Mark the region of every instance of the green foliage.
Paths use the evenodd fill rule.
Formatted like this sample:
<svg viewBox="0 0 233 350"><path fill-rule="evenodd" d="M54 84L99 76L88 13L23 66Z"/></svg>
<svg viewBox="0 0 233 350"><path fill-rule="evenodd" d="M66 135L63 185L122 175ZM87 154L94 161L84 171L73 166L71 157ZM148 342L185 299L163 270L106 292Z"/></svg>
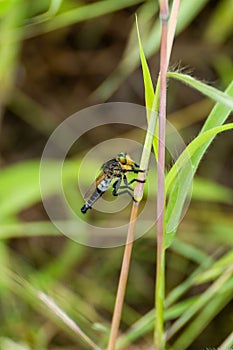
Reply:
<svg viewBox="0 0 233 350"><path fill-rule="evenodd" d="M66 239L48 219L42 208L39 181L40 154L33 156L33 160L25 160L25 154L20 155L19 140L13 139L18 127L14 118L19 118L19 123L27 123L36 134L48 135L60 120L52 117L54 111L30 95L30 88L23 90L21 81L28 78L27 63L31 57L19 57L24 45L37 45L39 35L52 32L59 37L55 30L67 29L71 25L105 17L136 5L140 29L136 27L132 16L132 29L128 36L124 52L115 71L102 83L98 85L95 95L99 101L107 99L139 64L139 53L142 67L145 93L145 103L150 121L150 110L158 112L159 84L154 88L147 61L147 57L154 57L159 47L160 37L160 23L156 18L159 6L153 1L130 0L126 1L105 0L87 3L73 0L45 0L39 1L5 0L0 2L1 33L0 54L1 110L4 116L1 120L2 138L8 135L7 144L1 156L2 167L0 175L0 298L1 327L0 348L18 350L59 348L76 349L90 348L83 337L76 334L41 298L42 292L54 301L65 314L79 326L87 336L104 349L109 330L109 325L115 298L115 280L118 275L122 253L122 249L96 250L85 247ZM209 53L213 56L212 69L216 69L220 79L213 85L230 86L223 92L186 74L174 71L168 73L168 78L174 80L172 84L182 83L216 102L200 131L192 140L166 175L166 192L167 196L166 219L167 230L165 246L167 250L167 295L165 301L165 315L168 343L173 349L188 349L205 331L207 326L211 327L212 321L231 302L233 289L232 270L232 192L224 178L221 185L216 177L198 172L204 156L207 164L212 151L212 145L217 137L230 152L230 145L224 142L233 127L232 123L225 123L233 107L232 61L230 56L222 52L221 47L230 36L231 21L230 0L218 2L199 37L216 50ZM117 341L117 349L122 349L139 341L149 348L156 314L152 306L154 275L154 228L143 239L135 242L134 255L122 320L123 332ZM64 164L62 177L64 190L74 210L79 210L83 200L77 190L77 174L83 155L79 150L76 157L71 157ZM177 34L187 29L186 35L192 22L209 1L205 0L192 1L184 0L181 5ZM56 164L47 162L47 198L56 193L57 189L52 177ZM230 349L233 345L231 325L225 324L221 335L222 349ZM191 205L185 220L178 226L184 203L189 193L192 180L194 182ZM99 164L93 161L87 168L82 180L84 187L89 185ZM8 114L4 115L4 108L13 111L9 124L14 131L11 135L5 127ZM155 157L157 156L157 138L153 142ZM34 137L27 144L28 149L33 149ZM154 182L154 174L148 173L148 182ZM7 159L10 146L13 157ZM27 128L20 140L29 132ZM149 62L155 72L154 62ZM155 123L149 133L154 133ZM172 104L176 97L171 96ZM148 193L145 187L145 199Z"/></svg>
<svg viewBox="0 0 233 350"><path fill-rule="evenodd" d="M8 1L2 1L0 4L0 15L2 16L0 24L1 37L0 42L0 74L1 96L1 100L4 104L8 100L12 87L14 80L16 67L21 44L21 40L24 32L22 25L25 19L26 15L26 10L27 8L25 2L18 0L12 0Z"/></svg>
<svg viewBox="0 0 233 350"><path fill-rule="evenodd" d="M233 110L233 98L230 96L210 86L199 81L188 75L183 74L174 72L168 72L168 77L174 78L181 81L197 90L205 95L210 98L216 101L217 102L221 103L227 107L231 110Z"/></svg>
<svg viewBox="0 0 233 350"><path fill-rule="evenodd" d="M219 2L213 14L210 19L206 29L205 32L205 36L206 42L210 42L213 44L218 45L224 42L232 33L232 4L231 0L222 0L224 1Z"/></svg>
<svg viewBox="0 0 233 350"><path fill-rule="evenodd" d="M214 99L217 103L207 119L199 135L186 148L170 170L166 178L166 188L168 197L168 201L165 213L165 217L166 231L164 249L168 248L173 242L178 226L180 220L183 207L190 188L191 183L199 164L207 149L217 134L224 131L233 129L233 124L222 125L233 109L233 100L231 97L233 94L233 81L224 93L199 81L188 75L169 71L168 76L179 80L199 91L210 98ZM227 283L229 278L231 278L232 272L229 261L224 256L225 268L229 267L225 274L227 278L221 277L206 292L201 295L199 299L191 302L190 306L183 310L180 317L171 327L167 334L168 339L187 323L194 315L204 307L201 316L203 322L199 322L199 318L195 319L185 330L173 345L175 349L187 348L200 333L205 326L231 299L232 283ZM153 329L154 318L154 314L148 314L148 316L134 325L133 330L119 341L118 348L121 348L146 332ZM138 31L139 46L144 82L146 106L152 107L154 102L153 93L153 87L151 82L150 75ZM224 289L227 285L227 299L223 299L214 293L220 289ZM232 198L230 194L228 203L232 203ZM203 306L209 301L208 306Z"/></svg>
<svg viewBox="0 0 233 350"><path fill-rule="evenodd" d="M201 160L210 144L218 133L223 131L232 129L232 124L228 124L221 126L216 126L222 124L227 119L232 109L228 107L228 103L225 105L219 102L213 109L206 121L199 135L188 145L186 150L181 155L168 174L166 180L166 187L169 194L169 200L166 213L166 222L167 232L165 244L165 247L169 247L174 237L179 221L184 203L190 188L191 182ZM233 82L226 91L229 95L233 95ZM171 184L177 174L177 169L182 169L176 178L170 191ZM205 94L205 90L202 86L201 89ZM206 94L209 92L208 87L207 86ZM217 102L219 97L215 96ZM219 96L223 95L220 91Z"/></svg>

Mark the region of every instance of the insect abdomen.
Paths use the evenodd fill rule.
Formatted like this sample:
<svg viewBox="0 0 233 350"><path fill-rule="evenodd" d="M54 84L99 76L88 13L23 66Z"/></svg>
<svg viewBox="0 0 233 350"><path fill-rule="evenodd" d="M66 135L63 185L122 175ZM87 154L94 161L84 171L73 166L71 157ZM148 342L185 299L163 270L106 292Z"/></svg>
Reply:
<svg viewBox="0 0 233 350"><path fill-rule="evenodd" d="M86 202L84 205L81 209L81 211L82 213L86 213L89 208L90 210L92 206L104 192L97 188L96 189L91 196Z"/></svg>
<svg viewBox="0 0 233 350"><path fill-rule="evenodd" d="M105 192L109 187L112 180L111 178L105 178L105 179L101 181L97 187L97 190L98 188L101 192Z"/></svg>
<svg viewBox="0 0 233 350"><path fill-rule="evenodd" d="M93 205L102 195L109 187L111 182L111 178L107 178L103 180L99 183L99 184L96 189L91 196L86 202L82 208L81 207L81 212L85 214L89 208L90 210Z"/></svg>

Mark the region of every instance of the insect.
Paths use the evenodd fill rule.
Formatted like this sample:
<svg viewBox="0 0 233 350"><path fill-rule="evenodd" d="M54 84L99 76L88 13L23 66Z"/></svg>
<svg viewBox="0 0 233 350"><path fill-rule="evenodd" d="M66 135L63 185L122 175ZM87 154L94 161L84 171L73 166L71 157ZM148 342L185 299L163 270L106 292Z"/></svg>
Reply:
<svg viewBox="0 0 233 350"><path fill-rule="evenodd" d="M144 184L145 180L133 179L129 182L125 174L130 172L136 174L140 172L145 172L145 170L139 169L139 165L133 161L127 153L121 152L114 158L106 162L102 165L100 173L91 187L85 195L83 199L87 199L81 210L84 215L87 211L87 210L92 208L93 204L97 201L110 186L113 179L117 179L113 184L113 188L112 195L116 196L127 193L131 196L135 202L132 192L133 188L129 186L134 182L140 182ZM121 184L123 180L124 185Z"/></svg>

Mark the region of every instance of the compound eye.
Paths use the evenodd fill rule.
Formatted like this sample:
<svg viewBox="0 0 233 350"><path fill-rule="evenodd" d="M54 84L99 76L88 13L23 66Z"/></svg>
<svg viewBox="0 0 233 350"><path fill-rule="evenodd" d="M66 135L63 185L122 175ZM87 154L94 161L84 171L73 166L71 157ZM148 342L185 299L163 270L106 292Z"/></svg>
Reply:
<svg viewBox="0 0 233 350"><path fill-rule="evenodd" d="M123 165L127 163L126 154L122 152L120 154L119 152L118 158L121 164L123 164Z"/></svg>

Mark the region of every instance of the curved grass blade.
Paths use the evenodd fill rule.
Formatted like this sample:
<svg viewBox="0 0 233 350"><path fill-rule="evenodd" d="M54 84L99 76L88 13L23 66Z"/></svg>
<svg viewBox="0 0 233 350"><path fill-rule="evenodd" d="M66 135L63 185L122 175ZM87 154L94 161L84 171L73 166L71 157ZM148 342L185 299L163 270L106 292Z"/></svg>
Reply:
<svg viewBox="0 0 233 350"><path fill-rule="evenodd" d="M214 100L219 103L221 103L233 110L233 98L225 93L194 78L189 75L184 74L176 72L170 72L166 75L170 78L173 78L177 80L181 81L197 90L203 94Z"/></svg>
<svg viewBox="0 0 233 350"><path fill-rule="evenodd" d="M153 109L154 95L154 89L153 84L150 73L148 65L146 59L143 49L142 45L139 31L137 15L136 17L136 25L138 40L140 56L142 68L144 84L145 92L145 103L147 110L151 110Z"/></svg>
<svg viewBox="0 0 233 350"><path fill-rule="evenodd" d="M228 124L211 129L198 136L195 140L190 143L187 148L182 154L169 173L168 181L167 179L166 183L167 187L167 191L169 191L169 199L167 207L165 220L166 228L165 244L165 248L167 248L171 245L179 223L180 218L184 203L197 167L194 163L193 156L195 157L196 151L199 156L201 146L217 135L219 133L228 130L233 129L233 122ZM187 151L190 156L190 158L192 165L192 173L190 170L190 163L187 164ZM182 170L177 177L177 167ZM175 181L170 191L170 186L173 179L175 179Z"/></svg>
<svg viewBox="0 0 233 350"><path fill-rule="evenodd" d="M224 307L231 301L232 297L233 278L227 283L221 287L221 292L217 293L213 297L203 308L190 324L186 327L172 346L174 350L181 350L179 349L185 350L189 348L192 344L211 322L215 316L219 314ZM201 295L198 299L202 299ZM224 299L222 294L224 293Z"/></svg>
<svg viewBox="0 0 233 350"><path fill-rule="evenodd" d="M153 146L156 159L158 158L158 137L154 137L155 134L157 134L156 128L157 118L159 107L159 98L160 82L159 78L157 82L156 91L154 91L154 87L149 69L144 52L141 41L139 29L138 25L137 16L136 17L136 26L138 38L140 57L142 68L144 84L145 92L145 103L147 111L148 129L148 135L152 138L153 136ZM150 142L147 137L145 142L145 146L148 150L146 155L149 156L150 150ZM150 121L151 111L156 114L151 116L155 119ZM141 164L142 169L144 164Z"/></svg>
<svg viewBox="0 0 233 350"><path fill-rule="evenodd" d="M45 33L77 23L94 18L118 11L125 8L135 5L142 2L142 0L117 0L119 1L111 0L105 0L101 1L97 1L80 6L75 5L77 6L70 10L59 13L51 19L45 22L42 22L35 25L27 25L27 30L24 37L27 38L33 37L40 34ZM55 5L51 9L55 9Z"/></svg>
<svg viewBox="0 0 233 350"><path fill-rule="evenodd" d="M101 101L106 101L118 88L123 81L136 69L139 64L138 53L138 48L135 44L135 46L129 50L126 47L126 54L119 64L117 68L113 72L96 90L93 95L96 100ZM186 0L181 2L179 13L179 20L178 20L176 33L178 34L184 30L192 21L202 9L206 4L210 0L202 0L190 1ZM156 20L153 26L144 43L144 49L146 57L150 57L158 50L160 43L160 35L161 29L159 20ZM157 10L156 3L155 5L155 13Z"/></svg>
<svg viewBox="0 0 233 350"><path fill-rule="evenodd" d="M204 154L214 138L218 133L232 128L230 123L221 127L231 112L231 109L221 103L217 103L211 112L204 125L199 136L189 144L187 148L178 159L167 175L166 180L166 192L169 197L166 215L166 223L170 222L170 228L168 228L165 240L165 248L169 247L173 240L179 222L182 209L190 187L193 177ZM225 95L229 96L233 96L233 81L225 91ZM190 169L190 163L188 163L190 158L192 169Z"/></svg>

